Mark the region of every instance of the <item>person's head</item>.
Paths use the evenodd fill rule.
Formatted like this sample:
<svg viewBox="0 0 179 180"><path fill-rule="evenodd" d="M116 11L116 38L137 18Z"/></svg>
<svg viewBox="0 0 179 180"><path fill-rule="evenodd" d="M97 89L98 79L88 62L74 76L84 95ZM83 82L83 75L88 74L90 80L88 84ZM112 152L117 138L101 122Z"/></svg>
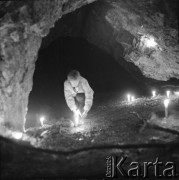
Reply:
<svg viewBox="0 0 179 180"><path fill-rule="evenodd" d="M73 87L74 87L78 86L80 74L77 70L73 70L69 72L67 78L70 82Z"/></svg>

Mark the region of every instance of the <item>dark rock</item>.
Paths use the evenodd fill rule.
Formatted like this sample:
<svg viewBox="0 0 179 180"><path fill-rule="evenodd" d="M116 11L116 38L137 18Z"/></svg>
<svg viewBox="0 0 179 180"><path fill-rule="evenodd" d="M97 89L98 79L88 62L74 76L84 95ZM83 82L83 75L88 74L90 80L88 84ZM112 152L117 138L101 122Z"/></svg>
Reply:
<svg viewBox="0 0 179 180"><path fill-rule="evenodd" d="M86 23L85 38L91 42L102 48L108 52L123 66L127 69L135 74L135 68L132 66L134 65L139 68L144 76L158 80L162 80L166 81L172 77L179 78L179 55L178 36L177 21L175 27L171 27L170 24L165 25L166 17L167 15L161 12L161 7L154 1L141 1L143 0L134 1L130 0L124 1L114 1L98 2L93 5L89 14L88 19ZM141 41L141 37L145 36L152 36L157 44L155 48L148 48L144 45L140 45ZM173 17L177 18L177 11L173 12ZM125 61L120 57L124 57L126 61Z"/></svg>

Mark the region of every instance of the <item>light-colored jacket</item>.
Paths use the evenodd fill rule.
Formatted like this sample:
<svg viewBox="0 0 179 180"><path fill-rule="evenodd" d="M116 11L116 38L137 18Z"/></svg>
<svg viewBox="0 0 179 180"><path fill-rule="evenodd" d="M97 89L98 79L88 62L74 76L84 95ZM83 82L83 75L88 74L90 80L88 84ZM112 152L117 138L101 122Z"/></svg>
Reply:
<svg viewBox="0 0 179 180"><path fill-rule="evenodd" d="M93 103L93 96L94 92L88 83L88 81L84 78L81 76L79 78L79 83L77 87L75 88L73 88L70 82L71 81L66 80L64 83L64 93L67 104L69 108L73 111L75 109L76 105L75 106L75 101L74 97L75 97L77 93L84 93L85 95L85 104L84 109L85 111L89 111L90 110Z"/></svg>

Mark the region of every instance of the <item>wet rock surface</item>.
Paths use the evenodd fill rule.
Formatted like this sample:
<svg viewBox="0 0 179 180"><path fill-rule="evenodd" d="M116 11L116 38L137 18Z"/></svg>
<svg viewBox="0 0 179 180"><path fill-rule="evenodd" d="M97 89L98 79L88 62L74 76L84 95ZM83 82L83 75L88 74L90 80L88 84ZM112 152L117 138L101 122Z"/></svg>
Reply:
<svg viewBox="0 0 179 180"><path fill-rule="evenodd" d="M58 120L55 124L37 128L28 129L26 133L26 140L12 140L1 137L1 158L3 163L1 164L3 177L19 177L19 172L22 177L99 177L104 178L106 174L106 157L111 155L116 156L127 156L129 161L136 161L141 163L148 161L154 162L157 157L164 162L172 161L179 167L178 151L179 145L178 137L179 133L178 114L179 99L175 95L171 99L172 110L168 112L170 113L168 118L165 122L164 117L163 96L159 96L153 99L145 98L136 99L134 102L129 103L115 99L117 100L113 103L109 102L104 105L104 102L96 108L92 110L87 119L84 119L78 127L73 127L70 122L65 124L64 119ZM149 176L154 176L152 169Z"/></svg>

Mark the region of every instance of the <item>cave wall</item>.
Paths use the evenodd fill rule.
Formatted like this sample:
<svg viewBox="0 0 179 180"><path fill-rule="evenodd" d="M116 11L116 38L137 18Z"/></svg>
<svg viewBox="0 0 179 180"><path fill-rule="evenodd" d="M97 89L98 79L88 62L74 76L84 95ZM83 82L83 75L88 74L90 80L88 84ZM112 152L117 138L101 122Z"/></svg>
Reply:
<svg viewBox="0 0 179 180"><path fill-rule="evenodd" d="M179 55L178 32L178 24L177 1L173 0L172 1L162 0L157 1L152 0L148 1L144 0L121 0L117 1L113 0L106 0L104 1L100 1L91 6L91 10L87 19L83 36L90 42L98 46L114 56L114 58L131 73L140 77L141 76L138 70L146 77L158 80L166 81L173 77L179 79ZM148 35L153 37L158 45L154 48L149 48L141 47L140 39L144 35Z"/></svg>
<svg viewBox="0 0 179 180"><path fill-rule="evenodd" d="M116 1L114 0L100 0L90 5L82 8L72 13L65 15L55 24L55 28L51 29L50 34L43 39L42 48L46 47L55 39L63 36L82 37L86 39L91 43L99 47L114 57L118 63L126 69L134 78L147 83L153 83L158 81L166 81L172 78L179 78L179 60L178 27L178 16L177 1L175 0L167 1L169 0L125 0L127 1L121 0ZM158 45L154 48L141 47L140 38L145 35L150 36L154 38L157 44Z"/></svg>
<svg viewBox="0 0 179 180"><path fill-rule="evenodd" d="M170 3L166 0L117 0L101 0L93 4L88 11L79 16L80 20L75 22L71 30L70 22L64 26L62 31L56 31L57 36L61 36L61 32L69 32L66 34L76 34L85 38L89 41L113 55L114 58L132 74L141 76L140 72L145 76L153 79L166 81L172 77L179 78L179 60L178 29L178 18L176 13L177 0L171 0ZM47 0L43 1L33 0L31 1L1 1L0 4L0 123L7 123L16 129L22 130L27 109L28 97L32 87L32 79L38 52L41 45L42 38L48 34L51 27L53 27L55 22L64 15L96 0ZM139 37L146 34L154 37L158 47L154 49L145 49L140 46Z"/></svg>
<svg viewBox="0 0 179 180"><path fill-rule="evenodd" d="M56 0L51 0L39 1L36 0L32 1L22 1L18 2L14 1L4 1L0 2L0 71L0 123L5 124L17 130L23 131L24 129L25 118L27 110L28 98L30 91L31 91L33 82L32 82L35 66L35 62L37 58L37 54L41 44L42 38L48 34L51 27L53 27L56 20L66 13L73 11L78 8L89 3L93 2L95 0L62 0L64 1Z"/></svg>

